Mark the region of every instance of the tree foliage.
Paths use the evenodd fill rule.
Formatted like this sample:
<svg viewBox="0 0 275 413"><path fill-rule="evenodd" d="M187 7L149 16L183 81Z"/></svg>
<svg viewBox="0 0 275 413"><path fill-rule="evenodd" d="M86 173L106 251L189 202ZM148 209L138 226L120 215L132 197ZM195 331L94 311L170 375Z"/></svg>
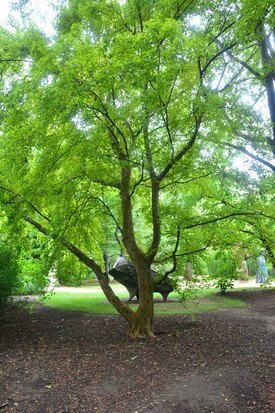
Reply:
<svg viewBox="0 0 275 413"><path fill-rule="evenodd" d="M19 281L19 273L16 252L9 246L2 243L0 245L0 320L4 315L4 314L9 298L15 290L18 285Z"/></svg>
<svg viewBox="0 0 275 413"><path fill-rule="evenodd" d="M270 118L264 121L261 114L255 110L254 103L266 89L269 103L272 92L268 85L271 68L271 2L265 0L258 8L250 1L179 2L174 0L128 1L124 4L115 1L85 2L72 0L59 11L56 37L49 41L35 26L12 34L6 31L1 32L2 115L0 159L1 171L2 203L6 209L31 224L55 244L61 244L94 271L108 299L129 322L129 335L134 337L140 334L152 335L153 307L153 288L149 269L154 263L164 276L182 271L186 260L194 259L209 246L233 245L238 240L258 237L259 242L268 244L272 255L269 232L273 222L269 208L272 197L268 189L271 172L274 168L271 158L273 141ZM135 313L117 298L107 282L102 253L112 241L116 230L120 233L124 248L136 268L141 292L139 308ZM236 150L247 155L253 160L252 167L257 173L256 178L233 167ZM263 40L268 48L268 57L263 55Z"/></svg>

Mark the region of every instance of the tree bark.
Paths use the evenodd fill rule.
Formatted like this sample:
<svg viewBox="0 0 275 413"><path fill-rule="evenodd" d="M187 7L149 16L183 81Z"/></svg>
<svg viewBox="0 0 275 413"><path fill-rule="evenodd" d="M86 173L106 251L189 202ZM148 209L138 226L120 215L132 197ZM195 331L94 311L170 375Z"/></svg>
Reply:
<svg viewBox="0 0 275 413"><path fill-rule="evenodd" d="M184 278L188 281L192 281L193 277L193 272L192 263L189 261L186 262Z"/></svg>
<svg viewBox="0 0 275 413"><path fill-rule="evenodd" d="M137 311L130 316L128 320L129 326L128 334L131 338L135 338L145 336L150 338L154 338L153 327L154 310L153 299L153 282L151 276L150 270L150 266L144 262L144 261L141 257L141 261L135 263L138 278L139 288L139 305Z"/></svg>
<svg viewBox="0 0 275 413"><path fill-rule="evenodd" d="M141 336L154 337L153 328L153 318L154 314L153 307L153 282L151 277L150 268L151 261L139 247L136 242L134 233L134 229L130 191L130 184L131 170L127 165L123 165L121 171L122 175L121 180L121 202L123 221L123 226L122 230L123 238L123 242L130 256L132 262L136 269L137 273L139 289L139 305L137 311L131 313L127 320L129 324L129 328L128 335L133 338Z"/></svg>
<svg viewBox="0 0 275 413"><path fill-rule="evenodd" d="M102 289L107 299L125 319L129 322L132 318L133 311L117 297L108 282L107 274L103 272L101 268L93 259L89 257L75 245L68 241L64 239L60 241L65 248L66 248L80 260L84 264L93 270L95 274ZM29 216L25 216L24 219L45 235L49 236L53 239L57 239L56 235L51 233L48 229L39 223Z"/></svg>
<svg viewBox="0 0 275 413"><path fill-rule="evenodd" d="M259 26L260 42L261 54L264 70L270 66L270 68L264 76L265 85L267 94L267 101L269 110L270 118L272 125L271 124L272 130L273 138L272 149L275 156L275 99L274 76L274 71L272 71L272 58L268 51L267 38L268 38L264 28L264 24L261 22Z"/></svg>
<svg viewBox="0 0 275 413"><path fill-rule="evenodd" d="M104 250L103 257L104 261L105 269L106 274L108 283L109 283L109 269L110 271L109 260L108 253L105 251Z"/></svg>

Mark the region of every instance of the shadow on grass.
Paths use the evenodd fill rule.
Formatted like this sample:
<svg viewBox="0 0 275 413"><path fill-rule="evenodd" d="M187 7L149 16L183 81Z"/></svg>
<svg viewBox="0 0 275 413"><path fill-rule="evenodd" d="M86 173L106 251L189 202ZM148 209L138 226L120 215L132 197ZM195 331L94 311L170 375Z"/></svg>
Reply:
<svg viewBox="0 0 275 413"><path fill-rule="evenodd" d="M238 298L233 298L226 294L221 296L217 289L209 289L200 291L197 298L185 300L180 302L175 292L167 302L163 302L158 294L155 295L155 315L183 315L193 313L201 313L215 311L220 309L236 307L238 308L245 307L245 302ZM118 314L114 307L107 302L105 295L96 287L88 292L77 292L77 290L72 292L61 292L57 291L49 297L45 299L42 303L47 306L72 311L76 311L97 314ZM122 301L127 302L128 296L126 291L119 289L116 292ZM133 311L138 307L138 302L133 300L130 304Z"/></svg>

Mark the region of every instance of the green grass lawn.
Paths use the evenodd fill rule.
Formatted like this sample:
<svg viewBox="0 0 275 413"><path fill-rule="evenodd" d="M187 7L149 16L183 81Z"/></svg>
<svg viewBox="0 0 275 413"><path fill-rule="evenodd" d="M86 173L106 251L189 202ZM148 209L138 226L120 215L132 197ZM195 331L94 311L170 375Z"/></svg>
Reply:
<svg viewBox="0 0 275 413"><path fill-rule="evenodd" d="M100 287L98 286L89 286L87 292L81 292L76 288L69 292L57 291L42 301L47 306L73 311L78 311L96 314L118 314L112 305L108 303ZM192 299L186 300L182 303L177 301L159 302L155 302L155 315L194 314L203 312L214 311L222 308L235 307L243 307L246 305L243 301L225 296L221 296L218 289L211 288L198 291L197 299ZM127 300L129 296L127 290L121 285L113 283L112 287L117 295L123 300ZM178 298L177 292L174 292L169 295L169 299ZM155 293L154 297L157 301L162 299L160 294ZM130 304L133 309L137 309L137 304Z"/></svg>

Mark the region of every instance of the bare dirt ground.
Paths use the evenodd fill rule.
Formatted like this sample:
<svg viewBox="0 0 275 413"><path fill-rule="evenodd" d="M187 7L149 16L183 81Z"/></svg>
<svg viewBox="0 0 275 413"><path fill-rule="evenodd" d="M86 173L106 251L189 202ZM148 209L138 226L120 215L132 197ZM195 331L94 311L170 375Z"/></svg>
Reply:
<svg viewBox="0 0 275 413"><path fill-rule="evenodd" d="M4 322L0 327L0 412L53 413L65 412L136 413L150 412L155 413L232 413L247 412L262 413L275 412L275 360L274 356L275 318L275 290L247 291L227 293L229 297L237 297L246 301L248 307L241 309L230 309L199 315L195 321L185 316L164 316L156 318L155 326L156 338L150 341L146 339L131 340L126 337L126 324L120 316L95 316L83 313L61 311L41 306L31 314L23 309L10 309Z"/></svg>

